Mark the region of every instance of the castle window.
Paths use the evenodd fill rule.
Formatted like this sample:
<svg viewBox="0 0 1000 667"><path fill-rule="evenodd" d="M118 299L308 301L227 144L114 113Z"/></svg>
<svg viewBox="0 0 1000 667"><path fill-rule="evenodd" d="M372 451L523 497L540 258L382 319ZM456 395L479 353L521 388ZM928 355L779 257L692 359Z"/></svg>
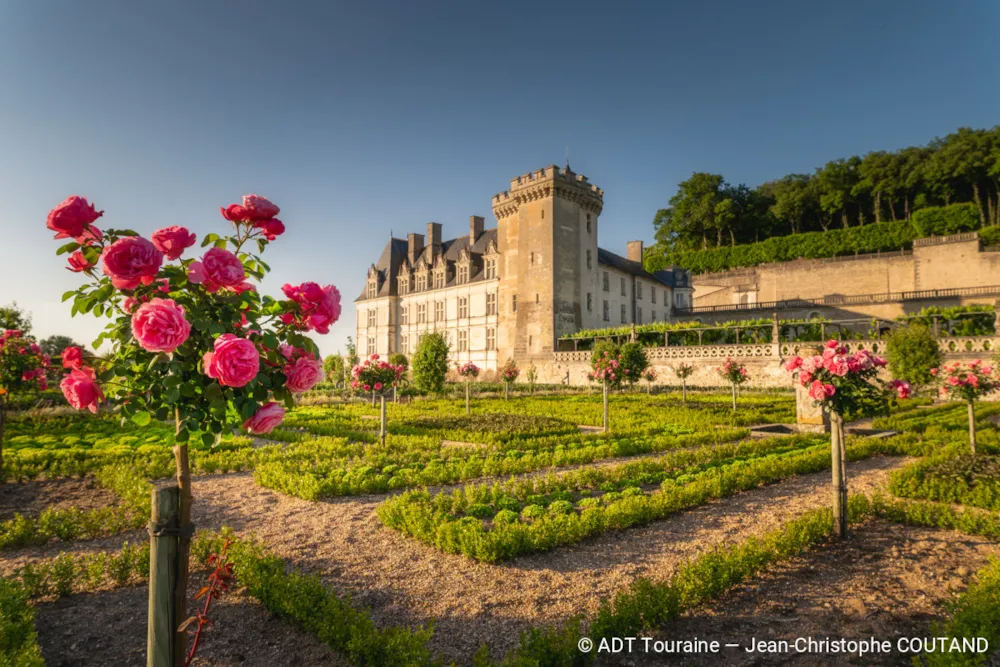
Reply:
<svg viewBox="0 0 1000 667"><path fill-rule="evenodd" d="M458 316L461 320L468 317L468 297L458 297Z"/></svg>
<svg viewBox="0 0 1000 667"><path fill-rule="evenodd" d="M627 296L626 281L627 280L623 277L620 278L621 288L621 295L623 296Z"/></svg>
<svg viewBox="0 0 1000 667"><path fill-rule="evenodd" d="M401 275L398 279L398 292L400 295L404 295L408 294L409 290L409 276L405 276Z"/></svg>
<svg viewBox="0 0 1000 667"><path fill-rule="evenodd" d="M656 292L655 288L651 288L650 290L651 296L651 303L656 304Z"/></svg>
<svg viewBox="0 0 1000 667"><path fill-rule="evenodd" d="M545 210L542 210L541 213L541 219L545 219Z"/></svg>
<svg viewBox="0 0 1000 667"><path fill-rule="evenodd" d="M606 271L603 272L602 286L604 292L610 292L609 282L610 284L609 277L609 273Z"/></svg>
<svg viewBox="0 0 1000 667"><path fill-rule="evenodd" d="M532 251L529 255L529 264L532 265L534 264L535 255Z"/></svg>
<svg viewBox="0 0 1000 667"><path fill-rule="evenodd" d="M376 353L376 341L375 337L367 337L366 350L369 355Z"/></svg>
<svg viewBox="0 0 1000 667"><path fill-rule="evenodd" d="M402 306L400 310L400 325L408 325L408 306Z"/></svg>
<svg viewBox="0 0 1000 667"><path fill-rule="evenodd" d="M608 300L603 300L603 321L610 321L610 305Z"/></svg>
<svg viewBox="0 0 1000 667"><path fill-rule="evenodd" d="M444 270L440 270L435 272L433 278L433 283L434 289L439 289L445 287L445 274Z"/></svg>
<svg viewBox="0 0 1000 667"><path fill-rule="evenodd" d="M636 298L640 300L644 297L642 297L643 292L642 287L642 283L637 281L636 284Z"/></svg>
<svg viewBox="0 0 1000 667"><path fill-rule="evenodd" d="M591 231L591 214L588 213L586 219L586 230L589 234Z"/></svg>
<svg viewBox="0 0 1000 667"><path fill-rule="evenodd" d="M533 347L533 336L529 335L528 340L528 347L530 351Z"/></svg>
<svg viewBox="0 0 1000 667"><path fill-rule="evenodd" d="M486 315L496 315L496 293L486 293Z"/></svg>
<svg viewBox="0 0 1000 667"><path fill-rule="evenodd" d="M670 302L669 293L667 289L663 289L663 304L669 306Z"/></svg>
<svg viewBox="0 0 1000 667"><path fill-rule="evenodd" d="M464 352L468 350L468 331L464 330L460 330L457 332L458 352Z"/></svg>
<svg viewBox="0 0 1000 667"><path fill-rule="evenodd" d="M496 263L497 263L495 258L485 260L485 279L496 279Z"/></svg>
<svg viewBox="0 0 1000 667"><path fill-rule="evenodd" d="M377 312L374 308L367 311L367 327L375 327L377 319Z"/></svg>
<svg viewBox="0 0 1000 667"><path fill-rule="evenodd" d="M408 349L408 337L404 335L401 338L401 352L404 354L408 354L409 350Z"/></svg>
<svg viewBox="0 0 1000 667"><path fill-rule="evenodd" d="M442 301L436 301L434 304L434 321L437 322L444 321L445 317L445 303L442 299Z"/></svg>
<svg viewBox="0 0 1000 667"><path fill-rule="evenodd" d="M369 299L377 297L377 282L374 280L370 280L368 284L367 297Z"/></svg>
<svg viewBox="0 0 1000 667"><path fill-rule="evenodd" d="M427 287L427 279L425 274L422 274L417 277L416 286L417 291L425 291Z"/></svg>
<svg viewBox="0 0 1000 667"><path fill-rule="evenodd" d="M637 324L642 324L642 309L638 307L637 312Z"/></svg>
<svg viewBox="0 0 1000 667"><path fill-rule="evenodd" d="M469 279L469 269L468 265L462 265L458 267L457 283L462 284L468 283Z"/></svg>
<svg viewBox="0 0 1000 667"><path fill-rule="evenodd" d="M651 313L651 322L655 322L657 318L656 312L654 309Z"/></svg>
<svg viewBox="0 0 1000 667"><path fill-rule="evenodd" d="M536 294L536 304L539 303L540 303L540 296L537 292Z"/></svg>
<svg viewBox="0 0 1000 667"><path fill-rule="evenodd" d="M417 305L417 323L419 324L426 323L427 319L426 304L422 303Z"/></svg>
<svg viewBox="0 0 1000 667"><path fill-rule="evenodd" d="M591 250L587 250L586 253L586 265L588 270L592 269L592 254Z"/></svg>
<svg viewBox="0 0 1000 667"><path fill-rule="evenodd" d="M621 304L621 323L625 324L627 320L627 309L625 304Z"/></svg>
<svg viewBox="0 0 1000 667"><path fill-rule="evenodd" d="M489 351L495 349L496 345L495 338L496 340L496 332L495 328L490 327L486 329L486 349Z"/></svg>
<svg viewBox="0 0 1000 667"><path fill-rule="evenodd" d="M516 312L517 310L517 295L513 295L512 298L512 312Z"/></svg>
<svg viewBox="0 0 1000 667"><path fill-rule="evenodd" d="M588 312L592 312L592 308L593 304L592 294L588 292L587 295L587 310Z"/></svg>

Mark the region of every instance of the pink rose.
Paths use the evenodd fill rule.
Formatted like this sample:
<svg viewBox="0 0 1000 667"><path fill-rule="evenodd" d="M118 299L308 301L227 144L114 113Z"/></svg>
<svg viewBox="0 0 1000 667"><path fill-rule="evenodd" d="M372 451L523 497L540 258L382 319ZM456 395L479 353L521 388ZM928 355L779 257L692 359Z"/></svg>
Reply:
<svg viewBox="0 0 1000 667"><path fill-rule="evenodd" d="M124 237L114 242L104 250L102 257L102 266L104 273L110 277L114 286L119 289L131 290L136 288L141 283L147 285L152 284L162 264L163 254L147 239L140 237Z"/></svg>
<svg viewBox="0 0 1000 667"><path fill-rule="evenodd" d="M835 387L830 384L825 384L817 380L810 385L809 396L816 401L823 401L831 397L835 394Z"/></svg>
<svg viewBox="0 0 1000 667"><path fill-rule="evenodd" d="M273 218L268 220L257 222L255 225L256 228L261 230L267 240L272 241L278 236L285 232L285 227L283 223L276 218Z"/></svg>
<svg viewBox="0 0 1000 667"><path fill-rule="evenodd" d="M61 356L63 368L81 369L83 365L83 352L81 348L74 346L67 346L62 352Z"/></svg>
<svg viewBox="0 0 1000 667"><path fill-rule="evenodd" d="M786 371L790 372L794 372L802 366L803 361L801 357L795 356L788 361L785 366Z"/></svg>
<svg viewBox="0 0 1000 667"><path fill-rule="evenodd" d="M139 301L133 297L127 297L123 304L123 308L126 313L131 313L139 303Z"/></svg>
<svg viewBox="0 0 1000 667"><path fill-rule="evenodd" d="M195 284L202 284L208 292L213 293L224 287L235 289L243 284L246 276L243 264L236 255L226 250L213 247L206 253L201 261L192 262L189 268L189 281Z"/></svg>
<svg viewBox="0 0 1000 667"><path fill-rule="evenodd" d="M848 364L842 356L838 355L825 360L824 368L834 375L841 377L845 376L848 372L849 368Z"/></svg>
<svg viewBox="0 0 1000 667"><path fill-rule="evenodd" d="M100 229L94 225L91 224L85 228L80 236L75 237L76 242L84 246L89 246L101 242L103 239L103 235Z"/></svg>
<svg viewBox="0 0 1000 667"><path fill-rule="evenodd" d="M139 306L132 316L132 332L140 347L149 352L157 352L172 353L186 341L190 335L191 325L186 319L184 308L171 299L165 299L156 297Z"/></svg>
<svg viewBox="0 0 1000 667"><path fill-rule="evenodd" d="M937 376L939 372L939 369L937 368L933 368L928 372L933 376Z"/></svg>
<svg viewBox="0 0 1000 667"><path fill-rule="evenodd" d="M307 391L323 380L323 371L322 362L309 356L299 356L295 361L283 366L283 372L286 377L286 386L292 393L299 393Z"/></svg>
<svg viewBox="0 0 1000 667"><path fill-rule="evenodd" d="M65 377L60 384L63 394L69 404L76 409L88 409L93 413L97 413L99 404L104 398L104 394L95 379L95 372L90 368L73 369L70 374Z"/></svg>
<svg viewBox="0 0 1000 667"><path fill-rule="evenodd" d="M220 210L224 218L232 222L240 222L248 218L248 214L244 207L236 204L232 204L224 208L220 207Z"/></svg>
<svg viewBox="0 0 1000 667"><path fill-rule="evenodd" d="M266 434L271 432L275 428L282 423L285 413L284 408L279 404L273 401L262 405L253 416L243 424L243 429L252 434Z"/></svg>
<svg viewBox="0 0 1000 667"><path fill-rule="evenodd" d="M899 399L905 399L909 397L911 393L911 385L907 381L895 380L890 384L894 388Z"/></svg>
<svg viewBox="0 0 1000 667"><path fill-rule="evenodd" d="M194 245L196 241L196 235L185 228L180 226L170 226L154 232L151 238L154 246L164 254L168 260L176 260L182 255L185 249Z"/></svg>
<svg viewBox="0 0 1000 667"><path fill-rule="evenodd" d="M97 212L93 205L89 204L86 199L75 195L69 197L49 212L46 223L47 228L56 232L55 239L74 238L81 237L88 225L103 215L103 211Z"/></svg>
<svg viewBox="0 0 1000 667"><path fill-rule="evenodd" d="M205 372L209 377L219 380L220 385L234 387L243 387L256 377L259 371L260 363L260 355L255 345L251 341L226 333L216 339L214 345L214 351L205 353L203 360Z"/></svg>
<svg viewBox="0 0 1000 667"><path fill-rule="evenodd" d="M284 294L291 300L297 303L299 307L297 312L284 313L281 318L285 324L294 325L299 329L314 330L322 334L328 333L330 326L338 320L341 313L340 294L336 287L329 285L321 288L317 283L309 282L296 286L287 284L282 287Z"/></svg>
<svg viewBox="0 0 1000 667"><path fill-rule="evenodd" d="M989 365L983 365L980 369L980 371L984 374L988 376L992 374L993 370L991 366Z"/></svg>
<svg viewBox="0 0 1000 667"><path fill-rule="evenodd" d="M280 208L267 199L255 194L250 194L243 197L243 208L246 212L247 217L251 220L256 221L262 221L272 219L280 212Z"/></svg>
<svg viewBox="0 0 1000 667"><path fill-rule="evenodd" d="M67 269L73 272L82 272L91 268L95 265L88 261L79 249L71 254L67 261L69 265Z"/></svg>
<svg viewBox="0 0 1000 667"><path fill-rule="evenodd" d="M837 340L831 339L824 344L825 348L829 349L833 349L838 348L840 344Z"/></svg>

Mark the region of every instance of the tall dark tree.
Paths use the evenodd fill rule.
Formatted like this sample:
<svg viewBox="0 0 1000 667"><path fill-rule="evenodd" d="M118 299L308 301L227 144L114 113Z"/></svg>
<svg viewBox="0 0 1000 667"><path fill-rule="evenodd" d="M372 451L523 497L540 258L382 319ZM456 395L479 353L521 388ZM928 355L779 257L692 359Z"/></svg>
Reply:
<svg viewBox="0 0 1000 667"><path fill-rule="evenodd" d="M15 301L5 306L0 306L0 330L18 330L26 334L30 333L31 329L31 315L19 307Z"/></svg>
<svg viewBox="0 0 1000 667"><path fill-rule="evenodd" d="M43 352L53 358L60 356L63 351L66 347L73 346L80 347L82 350L84 346L67 336L61 335L53 335L42 340L39 344Z"/></svg>

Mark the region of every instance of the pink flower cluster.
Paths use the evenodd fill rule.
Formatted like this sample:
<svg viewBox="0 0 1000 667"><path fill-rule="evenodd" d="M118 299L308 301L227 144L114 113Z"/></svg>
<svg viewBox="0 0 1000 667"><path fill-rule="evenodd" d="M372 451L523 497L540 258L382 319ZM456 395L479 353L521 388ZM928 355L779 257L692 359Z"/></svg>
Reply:
<svg viewBox="0 0 1000 667"><path fill-rule="evenodd" d="M310 390L323 379L323 363L310 352L290 345L284 344L278 349L287 361L282 370L286 377L286 386L292 393L300 393Z"/></svg>
<svg viewBox="0 0 1000 667"><path fill-rule="evenodd" d="M75 346L68 346L63 350L61 355L63 368L70 369L70 373L61 381L60 388L68 403L76 409L88 409L93 413L97 413L100 403L105 397L101 388L97 382L96 373L93 369L86 366L82 349Z"/></svg>
<svg viewBox="0 0 1000 667"><path fill-rule="evenodd" d="M679 378L683 379L689 377L693 374L694 370L694 365L681 363L675 367L675 375Z"/></svg>
<svg viewBox="0 0 1000 667"><path fill-rule="evenodd" d="M225 249L213 247L206 252L201 261L192 262L188 268L188 278L190 282L201 285L210 293L215 293L223 288L236 290L242 286L246 278L244 265L236 255Z"/></svg>
<svg viewBox="0 0 1000 667"><path fill-rule="evenodd" d="M396 384L404 372L404 367L400 365L394 365L380 359L379 354L373 354L367 359L352 368L352 388L357 390L381 392L390 388Z"/></svg>
<svg viewBox="0 0 1000 667"><path fill-rule="evenodd" d="M724 362L717 370L720 376L727 380L732 384L742 384L748 381L749 377L745 366L727 357Z"/></svg>
<svg viewBox="0 0 1000 667"><path fill-rule="evenodd" d="M837 393L837 384L844 382L865 382L876 377L880 368L886 366L886 360L863 349L852 354L848 354L848 349L836 340L829 340L824 345L822 354L804 358L799 356L792 357L785 365L786 371L797 374L800 385L807 388L810 397L818 403L831 405ZM910 383L900 380L893 380L887 385L897 398L907 398L911 392Z"/></svg>
<svg viewBox="0 0 1000 667"><path fill-rule="evenodd" d="M272 241L278 236L285 232L285 225L275 216L280 212L280 208L267 199L255 194L250 194L242 197L242 204L232 204L227 207L219 207L224 218L236 224L247 224L261 231L267 240Z"/></svg>
<svg viewBox="0 0 1000 667"><path fill-rule="evenodd" d="M511 361L506 364L500 371L500 376L503 381L507 383L512 383L516 381L520 374L520 369Z"/></svg>
<svg viewBox="0 0 1000 667"><path fill-rule="evenodd" d="M471 362L469 362L459 366L457 370L458 374L462 377L469 378L477 378L480 372L480 368Z"/></svg>
<svg viewBox="0 0 1000 667"><path fill-rule="evenodd" d="M285 313L280 317L283 323L301 330L314 330L321 334L328 334L330 326L339 319L341 312L341 296L339 290L334 286L330 285L323 287L313 282L307 282L296 286L286 284L281 288L287 298L298 305L298 310L294 313Z"/></svg>
<svg viewBox="0 0 1000 667"><path fill-rule="evenodd" d="M956 361L939 368L934 368L929 372L940 381L939 395L943 397L950 397L956 400L972 401L1000 389L1000 381L993 377L994 370L992 366L985 364L980 360L974 360L966 366Z"/></svg>
<svg viewBox="0 0 1000 667"><path fill-rule="evenodd" d="M44 390L48 389L47 370L51 360L32 339L25 338L23 332L19 330L5 330L0 335L0 352L18 356L18 362L13 369L6 369L20 375L20 382L36 382L39 389ZM0 384L4 384L4 378L0 376ZM39 365L33 368L27 367L36 363Z"/></svg>
<svg viewBox="0 0 1000 667"><path fill-rule="evenodd" d="M203 364L206 375L219 381L220 385L232 387L243 387L256 377L260 368L260 354L255 344L250 340L226 333L214 340L214 351L205 353L203 357Z"/></svg>
<svg viewBox="0 0 1000 667"><path fill-rule="evenodd" d="M593 363L591 372L592 380L613 385L619 384L629 376L629 368L621 368L621 358L619 354L613 354L606 349Z"/></svg>
<svg viewBox="0 0 1000 667"><path fill-rule="evenodd" d="M652 368L647 368L642 374L643 379L650 383L655 382L658 376L657 372Z"/></svg>

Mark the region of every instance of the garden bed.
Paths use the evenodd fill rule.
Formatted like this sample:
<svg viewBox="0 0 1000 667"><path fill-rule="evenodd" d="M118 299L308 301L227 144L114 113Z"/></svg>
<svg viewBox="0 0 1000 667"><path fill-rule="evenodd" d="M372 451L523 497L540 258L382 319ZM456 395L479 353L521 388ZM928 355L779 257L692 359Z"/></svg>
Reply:
<svg viewBox="0 0 1000 667"><path fill-rule="evenodd" d="M95 509L112 505L120 500L111 490L99 486L93 477L84 478L61 478L20 482L7 482L0 485L0 521L11 519L17 514L30 517L37 517L45 508L60 509L77 508L83 510Z"/></svg>
<svg viewBox="0 0 1000 667"><path fill-rule="evenodd" d="M848 541L831 542L805 554L775 566L762 575L732 590L709 607L689 613L656 633L657 638L694 638L741 644L741 648L726 649L715 655L685 656L683 660L645 657L632 664L748 665L754 664L851 665L861 664L910 665L912 657L895 651L897 637L933 637L932 624L948 619L947 603L966 589L990 555L1000 554L1000 543L949 531L873 522L856 529ZM793 641L800 637L892 640L894 650L888 655L851 656L828 654L790 654L765 656L744 652L751 639Z"/></svg>

